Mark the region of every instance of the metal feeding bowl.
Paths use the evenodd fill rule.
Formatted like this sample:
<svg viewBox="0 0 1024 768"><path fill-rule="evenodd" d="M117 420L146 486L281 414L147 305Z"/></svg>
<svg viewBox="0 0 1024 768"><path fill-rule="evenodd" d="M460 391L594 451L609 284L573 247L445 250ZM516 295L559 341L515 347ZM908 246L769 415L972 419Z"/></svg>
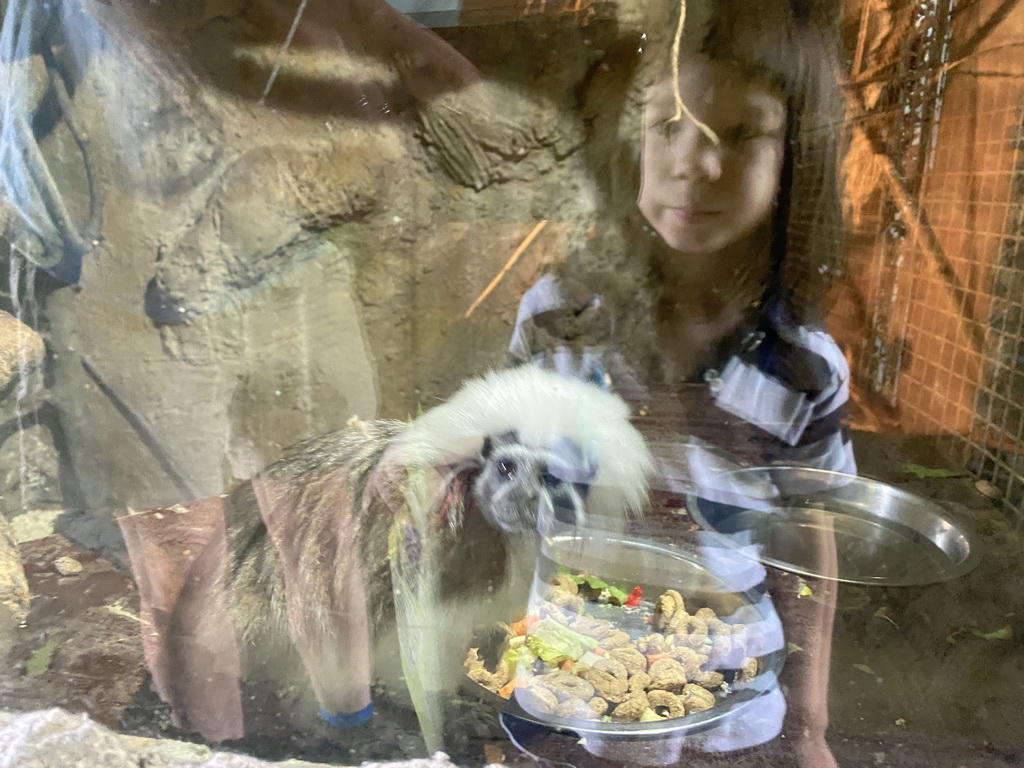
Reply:
<svg viewBox="0 0 1024 768"><path fill-rule="evenodd" d="M722 536L763 563L803 575L863 585L903 586L928 584L954 579L971 571L980 559L978 545L969 527L936 503L879 481L840 473L797 467L752 467L717 474L708 488L698 488L687 498L687 508L693 520L706 530Z"/></svg>
<svg viewBox="0 0 1024 768"><path fill-rule="evenodd" d="M750 561L738 555L728 543L699 531L689 534L676 547L601 531L573 528L564 534L543 539L529 611L535 610L546 586L558 572L593 574L608 582L642 586L648 617L658 596L672 588L682 593L688 612L707 606L726 622L745 624L748 638L742 654L758 660L758 671L754 679L739 683L737 669L719 669L727 681L736 680L724 690L715 693L716 703L711 709L661 721L627 723L565 718L526 709L514 696L507 699L466 680L472 692L508 716L556 730L571 732L596 742L632 743L655 742L667 736L681 736L710 729L748 707L775 688L786 654L781 625L772 605L749 581ZM585 614L611 622L637 639L654 631L640 610L631 617L618 615L602 606L587 606ZM491 664L500 656L505 633L483 630L475 640L482 656Z"/></svg>

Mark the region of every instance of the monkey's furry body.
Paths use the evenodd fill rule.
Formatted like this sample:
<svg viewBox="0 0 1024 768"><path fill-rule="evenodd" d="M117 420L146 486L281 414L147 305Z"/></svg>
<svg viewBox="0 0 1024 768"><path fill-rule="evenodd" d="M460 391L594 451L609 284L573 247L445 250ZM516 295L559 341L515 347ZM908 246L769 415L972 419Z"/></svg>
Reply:
<svg viewBox="0 0 1024 768"><path fill-rule="evenodd" d="M538 509L545 507L578 522L597 515L609 523L641 510L653 462L642 439L629 423L626 404L598 388L531 367L493 373L465 385L451 399L409 423L380 419L299 443L261 473L223 498L224 558L219 588L208 590L197 613L227 609L241 649L240 677L247 678L254 668L275 666L267 648L290 646L297 652L322 714L332 716L367 709L370 684L375 675L373 650L397 627L409 690L424 730L433 730L430 693L449 686L466 650L473 622L511 618L517 606L504 604L513 556L533 543ZM178 718L195 726L196 717Z"/></svg>

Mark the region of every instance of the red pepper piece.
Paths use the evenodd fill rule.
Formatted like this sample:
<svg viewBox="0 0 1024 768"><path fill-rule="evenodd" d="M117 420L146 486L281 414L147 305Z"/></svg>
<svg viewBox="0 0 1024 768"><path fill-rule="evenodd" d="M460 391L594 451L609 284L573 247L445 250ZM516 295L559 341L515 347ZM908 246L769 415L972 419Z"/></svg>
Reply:
<svg viewBox="0 0 1024 768"><path fill-rule="evenodd" d="M633 589L625 601L624 605L628 607L635 607L639 604L643 596L643 590L641 586L637 585Z"/></svg>

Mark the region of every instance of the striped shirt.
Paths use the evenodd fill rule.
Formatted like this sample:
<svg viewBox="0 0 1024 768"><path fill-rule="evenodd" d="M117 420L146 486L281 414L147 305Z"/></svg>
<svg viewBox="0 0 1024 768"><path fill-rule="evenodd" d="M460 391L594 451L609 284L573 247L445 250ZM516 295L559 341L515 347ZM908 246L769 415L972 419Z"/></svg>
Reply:
<svg viewBox="0 0 1024 768"><path fill-rule="evenodd" d="M521 300L508 354L514 363L542 365L566 376L578 377L617 392L633 407L635 421L658 461L660 488L673 494L692 494L724 505L725 515L741 509L733 506L746 489L735 487L726 472L745 464L805 466L853 474L857 473L844 416L849 394L849 367L838 345L824 330L791 322L779 301L763 300L746 324L717 349L710 362L688 384L661 395L630 369L619 349L630 339L616 339L615 319L599 295L569 289L549 274L528 290ZM723 589L759 595L755 604L761 619L746 624L748 657L782 650L785 645L781 623L765 587L767 573L759 558L759 546L746 530L738 530L727 536L729 547L722 547L722 537L708 535L700 548L707 566L720 580ZM780 733L788 705L773 673L754 680L761 695L739 713L700 733L666 740L659 745L661 764L676 763L682 749L724 753L768 742ZM588 737L587 749L601 755L600 739Z"/></svg>
<svg viewBox="0 0 1024 768"><path fill-rule="evenodd" d="M723 426L748 425L749 443L756 444L758 456L730 442L736 430L684 430L694 436L756 462L792 464L855 474L856 469L844 411L849 397L849 366L839 347L825 330L791 322L778 301L763 301L759 312L713 356L713 360L693 379L694 389L704 390L698 402L709 404L710 410L699 408L702 423ZM615 340L615 319L597 294L570 302L561 282L547 274L526 292L521 300L508 354L514 362L544 365L564 375L585 379L618 392L639 412L656 408L663 417L666 411L648 403L658 400L657 392L629 368L616 346L630 340ZM674 430L677 436L693 421L693 414L677 410Z"/></svg>

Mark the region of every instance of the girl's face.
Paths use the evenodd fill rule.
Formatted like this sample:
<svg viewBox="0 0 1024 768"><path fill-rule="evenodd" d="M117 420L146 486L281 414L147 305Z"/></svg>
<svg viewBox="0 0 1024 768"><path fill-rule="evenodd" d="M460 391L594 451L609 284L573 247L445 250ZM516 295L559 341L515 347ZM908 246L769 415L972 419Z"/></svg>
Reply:
<svg viewBox="0 0 1024 768"><path fill-rule="evenodd" d="M681 61L679 83L681 97L692 113L711 128L722 142L717 146L685 115L673 122L676 107L672 76L666 77L652 87L647 93L641 166L642 174L638 205L647 220L670 247L684 254L712 255L750 235L773 211L784 155L787 111L782 97L765 86L742 78L734 68L699 55Z"/></svg>

